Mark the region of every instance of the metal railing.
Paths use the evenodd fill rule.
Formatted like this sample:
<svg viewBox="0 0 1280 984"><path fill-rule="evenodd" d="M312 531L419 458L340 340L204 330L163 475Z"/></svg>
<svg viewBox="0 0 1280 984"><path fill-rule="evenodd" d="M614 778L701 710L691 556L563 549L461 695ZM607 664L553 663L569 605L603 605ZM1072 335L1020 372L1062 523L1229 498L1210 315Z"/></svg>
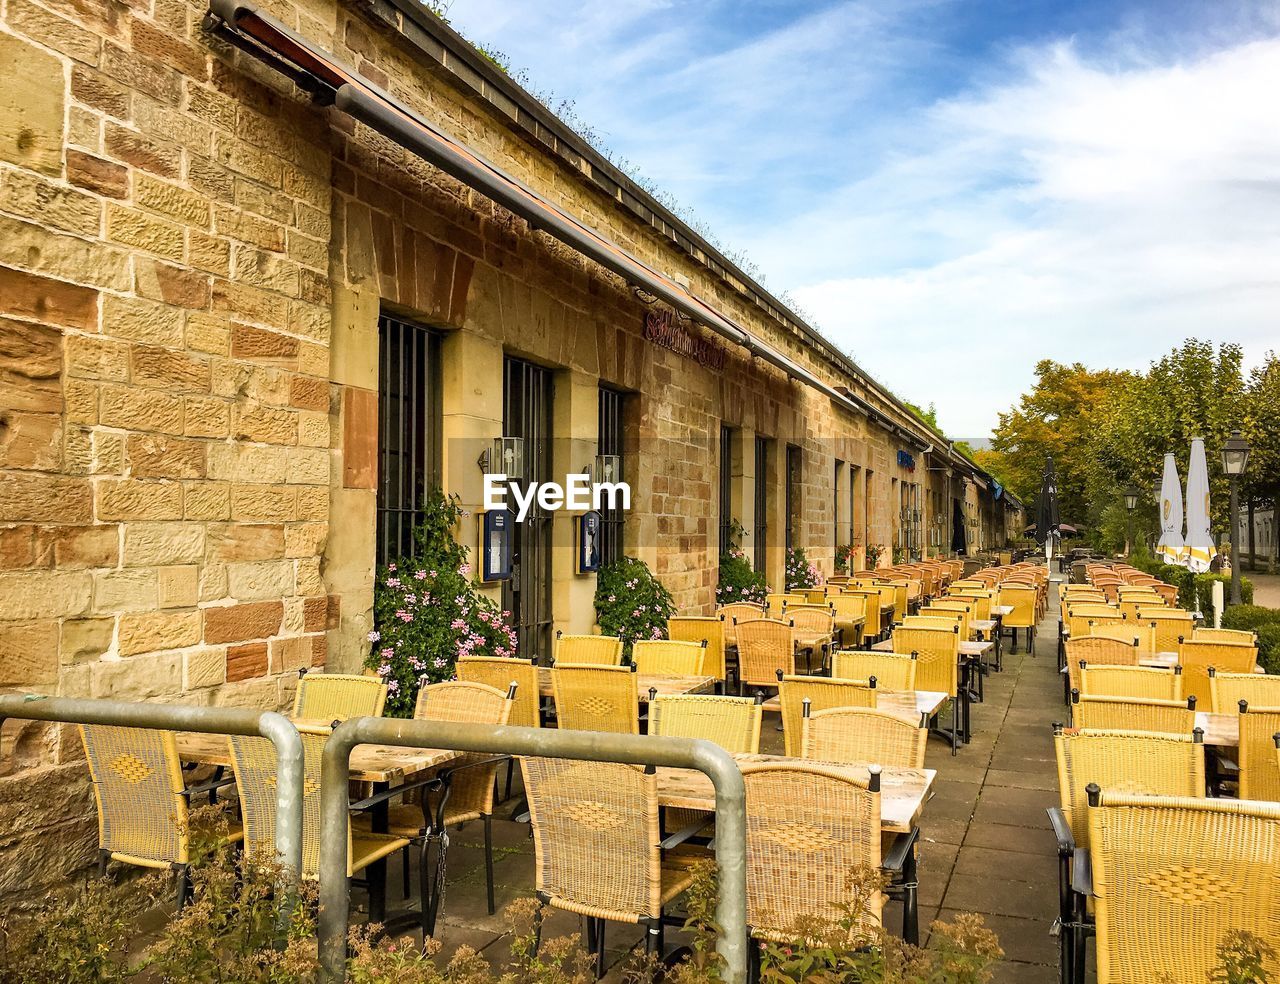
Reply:
<svg viewBox="0 0 1280 984"><path fill-rule="evenodd" d="M710 777L716 792L716 857L720 884L716 920L720 933L716 947L724 961L723 978L731 984L743 984L747 976L747 951L745 844L745 787L738 765L726 751L709 741L567 730L478 725L360 717L337 725L325 746L322 765L320 863L319 953L324 981L339 984L346 979L347 938L350 902L347 885L350 757L355 746L370 744L549 757L682 768L700 771Z"/></svg>
<svg viewBox="0 0 1280 984"><path fill-rule="evenodd" d="M0 695L0 728L8 718L79 724L92 724L223 735L259 736L273 742L277 760L277 791L276 852L291 884L296 884L302 865L303 746L297 728L282 714L241 708L219 708L174 704L138 703L28 695Z"/></svg>

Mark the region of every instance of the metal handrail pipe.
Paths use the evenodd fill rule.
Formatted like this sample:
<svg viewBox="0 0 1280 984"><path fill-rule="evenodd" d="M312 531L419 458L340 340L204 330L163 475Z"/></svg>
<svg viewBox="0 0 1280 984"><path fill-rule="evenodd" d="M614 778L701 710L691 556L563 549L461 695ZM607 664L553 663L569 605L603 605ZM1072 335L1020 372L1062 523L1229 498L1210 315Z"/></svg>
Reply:
<svg viewBox="0 0 1280 984"><path fill-rule="evenodd" d="M348 777L351 751L358 745L372 744L673 767L699 771L711 778L716 794L716 828L715 845L719 891L716 922L721 930L716 947L724 962L723 977L729 984L744 984L747 972L745 833L745 786L738 764L725 750L709 741L582 731L361 717L347 720L336 727L325 746L322 765L321 802L319 949L323 980L332 984L345 982L350 899L347 875L347 828L350 804Z"/></svg>
<svg viewBox="0 0 1280 984"><path fill-rule="evenodd" d="M8 718L79 724L91 724L223 735L258 736L273 742L277 762L277 818L275 832L276 853L289 884L296 885L302 866L303 746L298 730L288 718L276 712L237 708L66 698L33 694L0 696L0 728Z"/></svg>

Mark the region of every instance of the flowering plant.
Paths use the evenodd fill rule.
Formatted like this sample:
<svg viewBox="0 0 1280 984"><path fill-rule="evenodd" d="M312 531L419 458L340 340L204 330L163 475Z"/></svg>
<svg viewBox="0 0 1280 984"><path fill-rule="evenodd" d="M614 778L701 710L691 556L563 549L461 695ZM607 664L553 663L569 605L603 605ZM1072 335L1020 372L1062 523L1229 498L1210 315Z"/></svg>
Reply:
<svg viewBox="0 0 1280 984"><path fill-rule="evenodd" d="M886 549L885 544L867 544L866 551L867 569L874 570L879 566L879 562Z"/></svg>
<svg viewBox="0 0 1280 984"><path fill-rule="evenodd" d="M816 565L808 561L804 548L788 548L786 556L785 579L787 592L799 588L812 588L821 584L823 580L823 575Z"/></svg>
<svg viewBox="0 0 1280 984"><path fill-rule="evenodd" d="M725 605L737 602L764 603L768 588L763 574L753 569L740 545L745 529L736 519L729 522L729 535L719 560L719 573L716 594L717 605Z"/></svg>
<svg viewBox="0 0 1280 984"><path fill-rule="evenodd" d="M665 637L667 620L676 613L676 606L670 593L652 573L645 563L635 558L625 557L604 567L598 572L595 605L598 623L604 635L622 638L625 658L629 658L635 640L661 639Z"/></svg>
<svg viewBox="0 0 1280 984"><path fill-rule="evenodd" d="M411 718L420 686L453 678L456 659L471 655L516 656L516 637L508 614L480 592L472 580L468 552L453 536L457 521L464 514L457 499L435 488L426 498L423 520L414 531L415 555L392 562L378 572L374 595L374 629L369 635L371 649L364 666L376 671L387 686L386 716Z"/></svg>
<svg viewBox="0 0 1280 984"><path fill-rule="evenodd" d="M853 555L860 545L855 542L838 545L835 552L834 564L837 573L853 574Z"/></svg>

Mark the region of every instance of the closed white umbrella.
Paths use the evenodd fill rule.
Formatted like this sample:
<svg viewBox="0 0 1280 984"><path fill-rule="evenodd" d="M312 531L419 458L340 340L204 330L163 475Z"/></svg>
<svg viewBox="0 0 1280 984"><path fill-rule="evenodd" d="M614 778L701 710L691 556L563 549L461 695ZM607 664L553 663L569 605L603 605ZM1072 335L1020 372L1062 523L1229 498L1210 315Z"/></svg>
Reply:
<svg viewBox="0 0 1280 984"><path fill-rule="evenodd" d="M1163 475L1160 493L1160 513L1162 533L1157 552L1167 564L1181 564L1184 543L1182 534L1183 524L1183 507L1181 486L1173 453L1165 454Z"/></svg>
<svg viewBox="0 0 1280 984"><path fill-rule="evenodd" d="M1191 445L1186 492L1186 531L1184 547L1184 563L1192 572L1201 573L1208 571L1214 552L1214 544L1210 534L1210 498L1205 451L1203 439L1193 438Z"/></svg>

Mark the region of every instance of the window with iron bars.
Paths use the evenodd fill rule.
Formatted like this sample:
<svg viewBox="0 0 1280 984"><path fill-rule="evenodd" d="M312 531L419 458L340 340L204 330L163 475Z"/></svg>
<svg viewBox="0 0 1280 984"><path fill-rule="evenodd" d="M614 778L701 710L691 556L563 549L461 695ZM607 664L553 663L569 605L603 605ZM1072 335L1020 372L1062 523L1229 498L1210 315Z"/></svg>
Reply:
<svg viewBox="0 0 1280 984"><path fill-rule="evenodd" d="M759 572L764 572L766 568L766 546L769 484L768 475L770 439L757 436L755 440L755 480L753 530L754 558L754 569Z"/></svg>
<svg viewBox="0 0 1280 984"><path fill-rule="evenodd" d="M613 481L619 482L626 481L626 463L623 455L625 394L602 385L599 389L598 452L603 455L618 455L620 464L619 473ZM606 565L622 558L624 549L624 514L620 508L601 508L601 529L600 548L601 564Z"/></svg>

